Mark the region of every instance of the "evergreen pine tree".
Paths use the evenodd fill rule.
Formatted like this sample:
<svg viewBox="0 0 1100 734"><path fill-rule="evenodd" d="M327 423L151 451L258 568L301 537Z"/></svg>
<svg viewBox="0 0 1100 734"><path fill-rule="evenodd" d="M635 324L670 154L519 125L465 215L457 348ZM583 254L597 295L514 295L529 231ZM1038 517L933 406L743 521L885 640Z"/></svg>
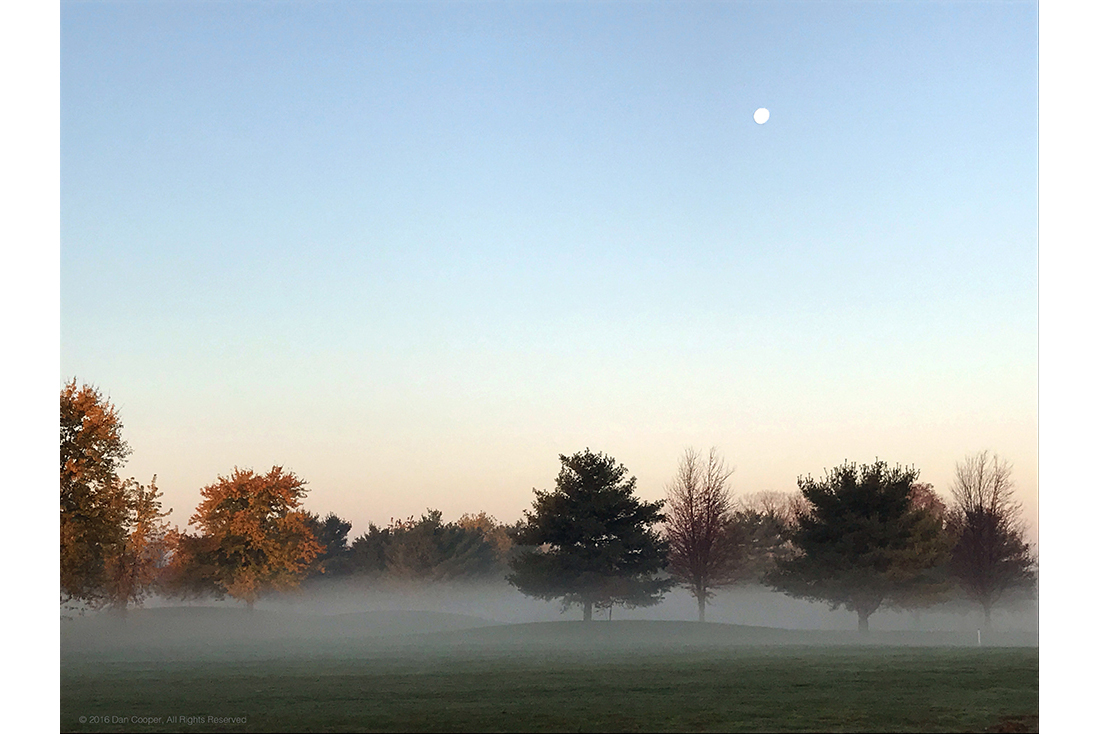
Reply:
<svg viewBox="0 0 1100 734"><path fill-rule="evenodd" d="M634 496L636 478L627 476L627 469L609 456L587 450L570 456L560 455L562 466L553 492L535 491L534 511L528 513L513 537L517 545L528 547L512 556L510 582L524 594L547 600L561 599L564 607L582 605L585 620L591 620L593 608L650 606L659 603L674 581L657 576L665 564L668 546L653 527L663 520L661 501L645 503Z"/></svg>

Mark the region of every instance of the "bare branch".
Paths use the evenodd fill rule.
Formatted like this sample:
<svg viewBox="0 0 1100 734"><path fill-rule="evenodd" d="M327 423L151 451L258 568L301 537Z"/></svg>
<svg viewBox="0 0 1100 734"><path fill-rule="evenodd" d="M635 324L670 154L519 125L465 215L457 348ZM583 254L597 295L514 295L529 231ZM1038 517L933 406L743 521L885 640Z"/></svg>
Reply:
<svg viewBox="0 0 1100 734"><path fill-rule="evenodd" d="M665 529L670 545L669 570L674 578L689 589L698 602L701 622L705 617L705 603L713 594L712 589L735 582L739 556L739 545L732 529L732 504L727 484L734 470L728 467L716 449L712 448L706 458L689 447L681 459L675 479L667 488Z"/></svg>
<svg viewBox="0 0 1100 734"><path fill-rule="evenodd" d="M1030 588L1035 582L1034 557L1026 538L1021 504L1014 500L1014 484L1009 463L994 454L991 458L987 450L967 457L956 465L956 476L952 491L955 503L948 515L948 527L954 539L951 567L952 574L966 593L983 607L987 625L991 620L991 608L1010 587Z"/></svg>

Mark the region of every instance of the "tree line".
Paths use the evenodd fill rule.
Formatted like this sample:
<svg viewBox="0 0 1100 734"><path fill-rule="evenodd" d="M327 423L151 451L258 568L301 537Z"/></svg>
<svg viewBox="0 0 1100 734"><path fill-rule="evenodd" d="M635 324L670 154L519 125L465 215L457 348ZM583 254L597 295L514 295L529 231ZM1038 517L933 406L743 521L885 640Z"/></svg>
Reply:
<svg viewBox="0 0 1100 734"><path fill-rule="evenodd" d="M734 501L728 484L733 471L717 451L686 450L662 501L646 502L636 497L636 479L614 458L588 449L560 457L561 467L552 491L535 490L533 505L520 521L506 526L484 512L446 523L438 510L376 526L348 542L351 523L330 512L323 518L302 508L307 483L279 465L264 474L236 468L200 490L202 499L184 531L168 525L155 477L146 485L118 475L129 453L117 410L94 387L70 381L61 391L61 599L63 608L109 608L121 614L153 593L169 596L229 596L252 607L261 595L296 588L327 576L387 581L439 582L504 579L525 595L579 607L588 621L596 610L653 606L678 585L695 597L701 622L716 591L740 583L759 583L786 594L855 611L861 632L869 629L869 617L884 606L920 610L962 595L982 608L987 626L994 606L1011 590L1034 590L1037 564L1026 538L1021 506L1014 499L1010 464L987 451L967 457L956 466L951 506L944 503L913 467L844 463L819 478L798 477L798 495L763 492Z"/></svg>

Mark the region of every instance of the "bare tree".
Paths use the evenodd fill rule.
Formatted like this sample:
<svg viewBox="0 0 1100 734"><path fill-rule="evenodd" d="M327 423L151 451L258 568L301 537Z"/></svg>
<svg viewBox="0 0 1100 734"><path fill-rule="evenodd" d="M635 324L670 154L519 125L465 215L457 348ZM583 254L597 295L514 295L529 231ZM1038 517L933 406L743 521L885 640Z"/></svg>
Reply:
<svg viewBox="0 0 1100 734"><path fill-rule="evenodd" d="M738 511L749 511L772 517L785 526L793 524L795 516L801 504L805 502L801 495L772 490L763 490L748 495L742 496L736 503Z"/></svg>
<svg viewBox="0 0 1100 734"><path fill-rule="evenodd" d="M991 610L1007 589L1021 587L1030 589L1035 583L1034 559L1025 537L1026 528L1022 516L1022 507L1013 497L1015 488L1010 465L995 454L991 458L988 451L982 451L957 464L955 480L952 490L955 504L948 514L948 529L954 540L950 569L953 576L963 590L983 607L986 627L991 624Z"/></svg>
<svg viewBox="0 0 1100 734"><path fill-rule="evenodd" d="M735 583L740 557L740 545L732 523L732 505L726 483L732 472L713 447L705 459L690 447L682 457L676 477L667 489L666 514L666 531L669 542L668 569L673 578L688 589L697 600L700 622L705 621L705 607L715 588Z"/></svg>

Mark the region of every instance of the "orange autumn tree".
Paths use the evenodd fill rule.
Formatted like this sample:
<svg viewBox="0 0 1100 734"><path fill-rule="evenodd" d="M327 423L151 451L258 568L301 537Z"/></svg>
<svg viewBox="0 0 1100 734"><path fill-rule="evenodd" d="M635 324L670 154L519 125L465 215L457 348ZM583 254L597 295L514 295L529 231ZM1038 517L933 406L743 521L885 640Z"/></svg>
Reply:
<svg viewBox="0 0 1100 734"><path fill-rule="evenodd" d="M85 384L79 387L73 378L60 391L60 577L61 605L77 608L96 608L110 601L109 588L112 562L122 551L126 543L128 506L127 487L118 474L131 450L122 437L122 423L116 408L93 386Z"/></svg>
<svg viewBox="0 0 1100 734"><path fill-rule="evenodd" d="M174 552L177 533L164 519L171 513L171 509L164 511L161 504L162 496L154 477L148 486L142 485L132 478L123 483L127 499L127 536L118 553L111 558L108 564L108 584L107 589L112 611L124 616L130 603L141 606L147 595L159 586L162 574Z"/></svg>
<svg viewBox="0 0 1100 734"><path fill-rule="evenodd" d="M275 465L266 476L235 468L231 475L201 489L203 499L190 521L202 532L203 564L209 571L210 580L218 593L225 593L246 603L251 611L258 596L265 590L283 590L295 588L308 570L311 563L323 550L308 526L307 513L299 509L306 492L305 481Z"/></svg>

